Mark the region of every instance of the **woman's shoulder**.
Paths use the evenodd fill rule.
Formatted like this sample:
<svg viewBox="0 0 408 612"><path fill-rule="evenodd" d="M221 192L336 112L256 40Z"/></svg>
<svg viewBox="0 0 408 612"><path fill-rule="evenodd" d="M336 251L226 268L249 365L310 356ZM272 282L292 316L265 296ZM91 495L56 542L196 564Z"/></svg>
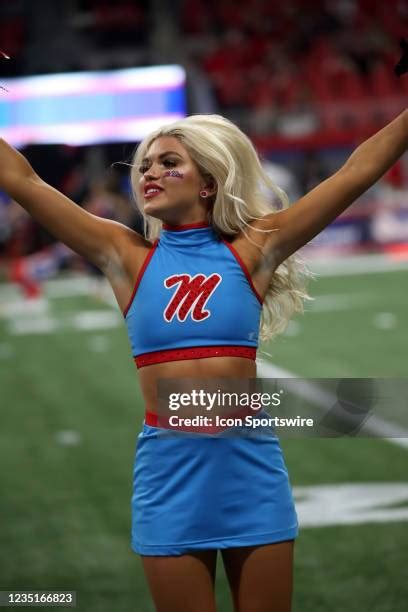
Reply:
<svg viewBox="0 0 408 612"><path fill-rule="evenodd" d="M141 253L150 250L154 245L154 241L149 240L140 233L133 229L120 223L116 223L117 227L115 242L117 251L124 257L128 256L130 250L134 250Z"/></svg>
<svg viewBox="0 0 408 612"><path fill-rule="evenodd" d="M262 217L250 221L245 225L234 235L227 238L227 240L239 253L247 256L252 259L256 259L261 255L262 249L273 241L273 237L279 229L279 211L267 214Z"/></svg>
<svg viewBox="0 0 408 612"><path fill-rule="evenodd" d="M116 255L110 266L105 272L107 278L111 285L119 305L122 311L126 308L133 290L135 282L139 275L145 261L147 257L154 247L154 242L150 241L134 230L128 227L118 223L116 228L115 251Z"/></svg>

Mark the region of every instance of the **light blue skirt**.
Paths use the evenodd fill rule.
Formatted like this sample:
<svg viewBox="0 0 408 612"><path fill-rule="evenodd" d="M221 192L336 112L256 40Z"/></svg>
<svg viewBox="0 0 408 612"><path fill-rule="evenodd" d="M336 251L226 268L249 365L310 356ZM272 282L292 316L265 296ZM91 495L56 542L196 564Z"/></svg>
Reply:
<svg viewBox="0 0 408 612"><path fill-rule="evenodd" d="M278 438L270 428L264 431L243 426L215 435L172 431L144 424L137 441L133 483L131 548L140 555L165 556L181 555L194 550L217 549L264 544L294 539L298 534L298 522L287 471Z"/></svg>

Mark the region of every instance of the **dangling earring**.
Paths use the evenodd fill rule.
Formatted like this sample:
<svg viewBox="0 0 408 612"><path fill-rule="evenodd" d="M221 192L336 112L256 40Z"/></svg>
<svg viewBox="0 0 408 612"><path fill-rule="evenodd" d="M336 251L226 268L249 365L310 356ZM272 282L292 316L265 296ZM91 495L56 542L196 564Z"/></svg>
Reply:
<svg viewBox="0 0 408 612"><path fill-rule="evenodd" d="M203 191L205 190L201 191L200 190L200 195L202 198L206 198L208 194L207 195L207 191Z"/></svg>

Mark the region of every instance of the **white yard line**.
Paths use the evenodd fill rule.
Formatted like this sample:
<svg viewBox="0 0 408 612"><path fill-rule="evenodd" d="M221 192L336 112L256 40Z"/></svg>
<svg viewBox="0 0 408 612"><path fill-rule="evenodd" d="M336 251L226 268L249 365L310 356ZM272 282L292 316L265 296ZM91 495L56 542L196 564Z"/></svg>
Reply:
<svg viewBox="0 0 408 612"><path fill-rule="evenodd" d="M328 406L333 406L337 403L337 398L334 394L324 391L317 385L309 381L300 379L295 373L280 367L276 366L262 358L257 358L257 376L260 378L274 378L297 379L293 384L287 383L286 385L290 391L307 400L326 412ZM368 434L384 439L397 446L408 449L408 430L394 423L372 415L364 426L364 431ZM270 356L264 351L260 351L265 355Z"/></svg>
<svg viewBox="0 0 408 612"><path fill-rule="evenodd" d="M337 276L360 275L393 271L408 270L408 259L394 259L389 256L379 255L344 256L340 255L335 258L330 257L319 259L305 259L310 269L319 276Z"/></svg>
<svg viewBox="0 0 408 612"><path fill-rule="evenodd" d="M293 487L300 528L311 527L317 528L332 525L351 525L373 523L386 523L404 521L408 521L408 484L403 482L375 483L366 483L340 483L311 486L297 486Z"/></svg>
<svg viewBox="0 0 408 612"><path fill-rule="evenodd" d="M305 312L311 313L318 312L327 312L349 310L359 308L365 308L368 304L372 304L371 294L363 293L342 294L327 294L313 295L314 300L306 303L305 306Z"/></svg>
<svg viewBox="0 0 408 612"><path fill-rule="evenodd" d="M120 314L121 313L103 309L105 310L87 311L80 311L60 317L46 316L48 315L35 316L13 317L9 319L7 330L11 335L26 335L41 334L39 335L54 333L61 331L86 331L103 330L117 328L123 325Z"/></svg>

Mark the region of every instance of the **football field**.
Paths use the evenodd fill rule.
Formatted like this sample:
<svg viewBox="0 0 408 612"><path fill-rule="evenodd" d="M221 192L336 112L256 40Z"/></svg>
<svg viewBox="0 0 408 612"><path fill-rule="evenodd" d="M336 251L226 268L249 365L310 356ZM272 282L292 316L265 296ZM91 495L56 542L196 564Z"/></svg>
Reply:
<svg viewBox="0 0 408 612"><path fill-rule="evenodd" d="M1 590L76 590L78 610L86 612L153 612L139 558L129 548L131 480L136 437L143 421L143 405L122 317L103 286L85 277L65 277L45 283L45 299L29 305L22 300L16 287L0 284L0 387L1 393L0 470L0 562ZM340 438L281 439L297 503L301 531L295 547L295 569L294 612L403 612L408 602L408 448L401 439ZM304 378L408 378L407 269L402 268L356 273L321 274L309 285L314 301L307 304L307 314L295 318L284 335L272 342L261 345L260 359ZM232 611L227 582L219 555L216 587L219 612ZM408 430L408 411L390 408L381 418Z"/></svg>

